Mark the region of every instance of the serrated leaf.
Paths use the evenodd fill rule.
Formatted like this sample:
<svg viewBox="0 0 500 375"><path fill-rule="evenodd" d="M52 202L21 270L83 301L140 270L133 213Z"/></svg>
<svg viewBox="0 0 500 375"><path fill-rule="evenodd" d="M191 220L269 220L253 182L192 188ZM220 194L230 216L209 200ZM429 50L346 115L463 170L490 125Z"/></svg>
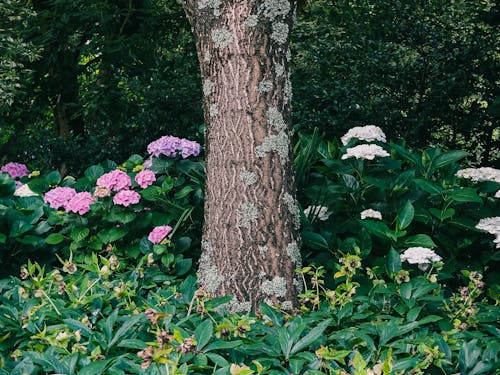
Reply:
<svg viewBox="0 0 500 375"><path fill-rule="evenodd" d="M327 319L319 324L293 346L290 352L292 355L296 353L310 345L315 341L319 339L332 320L333 319Z"/></svg>
<svg viewBox="0 0 500 375"><path fill-rule="evenodd" d="M84 227L82 228L81 226L80 228L76 227L71 231L70 236L73 240L73 241L77 242L81 241L87 237L89 235L90 231L88 228Z"/></svg>
<svg viewBox="0 0 500 375"><path fill-rule="evenodd" d="M197 349L198 351L202 349L210 340L212 336L213 332L213 324L211 320L212 319L207 319L199 325L198 326L195 331L194 335L197 342Z"/></svg>
<svg viewBox="0 0 500 375"><path fill-rule="evenodd" d="M65 238L62 234L58 233L53 233L51 234L45 238L45 243L52 245L55 245L61 243Z"/></svg>

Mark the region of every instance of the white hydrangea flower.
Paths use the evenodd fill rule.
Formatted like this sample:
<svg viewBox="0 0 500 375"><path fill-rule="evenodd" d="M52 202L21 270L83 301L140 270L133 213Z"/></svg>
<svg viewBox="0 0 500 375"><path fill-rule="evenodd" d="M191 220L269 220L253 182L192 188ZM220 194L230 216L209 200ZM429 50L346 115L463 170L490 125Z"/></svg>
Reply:
<svg viewBox="0 0 500 375"><path fill-rule="evenodd" d="M347 159L353 157L360 159L364 159L373 160L376 156L387 157L391 155L381 147L377 145L371 144L363 144L347 149L345 154L343 155L341 159Z"/></svg>
<svg viewBox="0 0 500 375"><path fill-rule="evenodd" d="M381 212L371 209L366 209L360 213L361 217L362 220L371 218L376 219L382 220L382 216Z"/></svg>
<svg viewBox="0 0 500 375"><path fill-rule="evenodd" d="M38 196L38 194L34 192L29 188L28 184L23 184L23 185L16 189L13 195L19 197L23 197Z"/></svg>
<svg viewBox="0 0 500 375"><path fill-rule="evenodd" d="M494 197L496 198L500 198L500 188L496 193Z"/></svg>
<svg viewBox="0 0 500 375"><path fill-rule="evenodd" d="M304 211L304 216L315 218L316 216L318 220L322 221L326 221L332 213L328 211L328 208L324 206L308 206Z"/></svg>
<svg viewBox="0 0 500 375"><path fill-rule="evenodd" d="M442 258L438 255L432 250L428 248L420 247L411 247L404 251L400 256L402 262L406 261L410 264L417 264L421 270L426 270L431 262L439 262Z"/></svg>
<svg viewBox="0 0 500 375"><path fill-rule="evenodd" d="M367 126L351 128L345 135L341 137L342 144L347 145L351 139L356 138L360 140L371 142L372 141L377 141L386 142L386 137L383 131L377 126L371 125L367 125Z"/></svg>
<svg viewBox="0 0 500 375"><path fill-rule="evenodd" d="M476 226L476 228L487 232L496 236L494 243L496 244L496 248L500 248L500 217L491 217L487 218L482 218Z"/></svg>
<svg viewBox="0 0 500 375"><path fill-rule="evenodd" d="M500 183L500 170L494 168L488 167L482 167L480 168L467 168L459 170L456 174L456 176L462 178L469 179L476 182L485 181L491 181L495 182Z"/></svg>

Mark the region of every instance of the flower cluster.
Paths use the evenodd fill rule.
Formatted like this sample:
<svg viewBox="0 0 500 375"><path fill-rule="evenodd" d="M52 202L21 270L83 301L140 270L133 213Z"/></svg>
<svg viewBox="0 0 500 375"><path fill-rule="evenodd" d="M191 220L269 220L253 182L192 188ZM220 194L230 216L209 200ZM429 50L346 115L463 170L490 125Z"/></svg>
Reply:
<svg viewBox="0 0 500 375"><path fill-rule="evenodd" d="M386 137L383 131L379 127L372 125L367 125L367 126L351 128L345 135L341 137L342 144L347 145L351 140L355 138L359 140L370 142L375 141L386 142Z"/></svg>
<svg viewBox="0 0 500 375"><path fill-rule="evenodd" d="M376 156L385 157L390 156L389 153L379 146L374 144L363 144L347 149L345 154L340 158L343 160L353 157L357 159L364 159L373 160Z"/></svg>
<svg viewBox="0 0 500 375"><path fill-rule="evenodd" d="M496 244L496 248L500 248L500 217L491 217L487 218L482 218L476 226L476 228L487 232L496 236L494 243Z"/></svg>
<svg viewBox="0 0 500 375"><path fill-rule="evenodd" d="M28 184L21 184L15 191L13 195L16 196L21 197L38 196L38 194L34 192L29 188Z"/></svg>
<svg viewBox="0 0 500 375"><path fill-rule="evenodd" d="M149 233L148 238L153 244L157 244L161 242L172 230L171 226L166 225L168 226L158 226L156 227Z"/></svg>
<svg viewBox="0 0 500 375"><path fill-rule="evenodd" d="M382 220L382 216L381 212L371 209L366 209L360 213L360 216L362 220L371 218L376 219Z"/></svg>
<svg viewBox="0 0 500 375"><path fill-rule="evenodd" d="M129 176L123 171L117 169L102 175L97 180L97 186L99 191L100 189L100 194L103 194L104 190L108 192L108 196L111 191L119 191L131 187L131 180ZM103 195L97 195L100 196L105 196Z"/></svg>
<svg viewBox="0 0 500 375"><path fill-rule="evenodd" d="M500 170L494 168L488 167L482 167L480 168L467 168L459 170L456 174L456 176L462 178L469 179L475 182L487 181L491 181L495 182L500 183Z"/></svg>
<svg viewBox="0 0 500 375"><path fill-rule="evenodd" d="M127 207L132 204L136 204L139 202L140 198L140 194L132 190L122 190L117 193L113 198L113 200L114 204L118 205L122 205L126 207Z"/></svg>
<svg viewBox="0 0 500 375"><path fill-rule="evenodd" d="M29 171L26 165L20 163L10 162L0 167L0 172L4 172L9 174L12 178L19 178L23 177L28 176L30 172Z"/></svg>
<svg viewBox="0 0 500 375"><path fill-rule="evenodd" d="M175 157L179 154L184 158L191 156L198 156L200 152L200 146L197 142L179 138L172 136L164 136L150 143L147 148L148 153L156 158L160 155L164 155L168 157Z"/></svg>
<svg viewBox="0 0 500 375"><path fill-rule="evenodd" d="M156 181L156 177L154 172L146 169L147 170L143 170L140 172L135 176L135 180L139 185L143 189L152 184Z"/></svg>
<svg viewBox="0 0 500 375"><path fill-rule="evenodd" d="M315 218L316 216L318 220L322 221L326 221L332 213L328 211L328 208L324 206L308 206L304 211L304 215L308 217Z"/></svg>
<svg viewBox="0 0 500 375"><path fill-rule="evenodd" d="M73 212L82 215L86 214L90 209L90 205L95 202L94 198L92 197L91 193L87 192L78 193L69 200L65 206L66 212Z"/></svg>
<svg viewBox="0 0 500 375"><path fill-rule="evenodd" d="M44 202L48 204L52 208L57 209L61 208L65 208L67 204L77 193L75 189L68 187L57 187L45 193L44 198Z"/></svg>
<svg viewBox="0 0 500 375"><path fill-rule="evenodd" d="M428 266L431 262L439 262L442 258L438 255L432 250L428 248L420 247L411 247L404 251L400 256L402 262L406 261L410 264L418 264L420 269L425 270Z"/></svg>

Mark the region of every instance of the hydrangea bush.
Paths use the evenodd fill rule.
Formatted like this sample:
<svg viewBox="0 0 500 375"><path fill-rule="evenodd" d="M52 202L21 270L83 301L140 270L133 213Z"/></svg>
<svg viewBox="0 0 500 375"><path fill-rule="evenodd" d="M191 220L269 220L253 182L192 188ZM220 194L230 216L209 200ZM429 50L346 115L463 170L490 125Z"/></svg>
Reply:
<svg viewBox="0 0 500 375"><path fill-rule="evenodd" d="M293 311L263 304L258 314L228 314L226 307L232 297L211 299L197 286L191 259L198 256L202 223L203 163L198 159L186 159L199 154L199 146L170 136L151 143L146 157L134 155L120 165L108 161L88 168L82 178L63 178L56 172L12 178L9 173L0 173L0 246L5 270L14 276L0 279L0 374L221 374L353 374L494 374L500 371L498 334L500 295L497 270L499 255L494 242L498 237L498 182L492 178L498 172L487 170L488 179L474 177L482 172L461 172L458 162L467 155L458 151L443 152L433 149L413 153L399 144L389 143L380 128L372 126L352 129L340 141L327 142L315 137L301 137L296 147L300 202L303 208L302 227L304 267L296 270L303 282L303 290ZM16 182L24 184L35 195L15 196ZM378 151L346 158L357 146Z"/></svg>

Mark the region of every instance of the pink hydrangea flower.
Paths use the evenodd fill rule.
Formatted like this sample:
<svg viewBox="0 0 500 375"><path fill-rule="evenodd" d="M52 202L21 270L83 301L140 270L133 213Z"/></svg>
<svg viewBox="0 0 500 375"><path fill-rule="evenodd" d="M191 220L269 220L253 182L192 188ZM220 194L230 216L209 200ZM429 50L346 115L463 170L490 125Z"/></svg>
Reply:
<svg viewBox="0 0 500 375"><path fill-rule="evenodd" d="M57 187L52 189L45 193L44 198L44 202L48 204L51 208L58 209L62 207L65 208L67 204L77 193L75 189L68 187Z"/></svg>
<svg viewBox="0 0 500 375"><path fill-rule="evenodd" d="M154 172L149 170L142 170L142 171L138 173L135 177L135 181L138 183L141 188L145 188L150 185L155 181L156 181L156 177Z"/></svg>
<svg viewBox="0 0 500 375"><path fill-rule="evenodd" d="M117 169L107 173L99 177L97 181L97 186L106 188L110 191L119 191L131 187L131 180L129 176L123 171Z"/></svg>
<svg viewBox="0 0 500 375"><path fill-rule="evenodd" d="M30 172L26 166L26 165L20 163L10 162L0 168L0 172L5 172L9 174L12 178L22 178L20 177L28 176Z"/></svg>
<svg viewBox="0 0 500 375"><path fill-rule="evenodd" d="M113 198L113 200L114 204L118 205L122 205L126 207L132 204L136 204L139 202L140 198L140 194L134 191L130 190L120 190Z"/></svg>
<svg viewBox="0 0 500 375"><path fill-rule="evenodd" d="M86 214L90 209L90 205L96 201L89 192L82 192L77 194L66 204L65 208L67 212L72 212L77 213L81 215Z"/></svg>
<svg viewBox="0 0 500 375"><path fill-rule="evenodd" d="M156 227L149 233L148 238L153 244L157 244L161 242L172 230L171 226L166 225L168 226L158 226Z"/></svg>

